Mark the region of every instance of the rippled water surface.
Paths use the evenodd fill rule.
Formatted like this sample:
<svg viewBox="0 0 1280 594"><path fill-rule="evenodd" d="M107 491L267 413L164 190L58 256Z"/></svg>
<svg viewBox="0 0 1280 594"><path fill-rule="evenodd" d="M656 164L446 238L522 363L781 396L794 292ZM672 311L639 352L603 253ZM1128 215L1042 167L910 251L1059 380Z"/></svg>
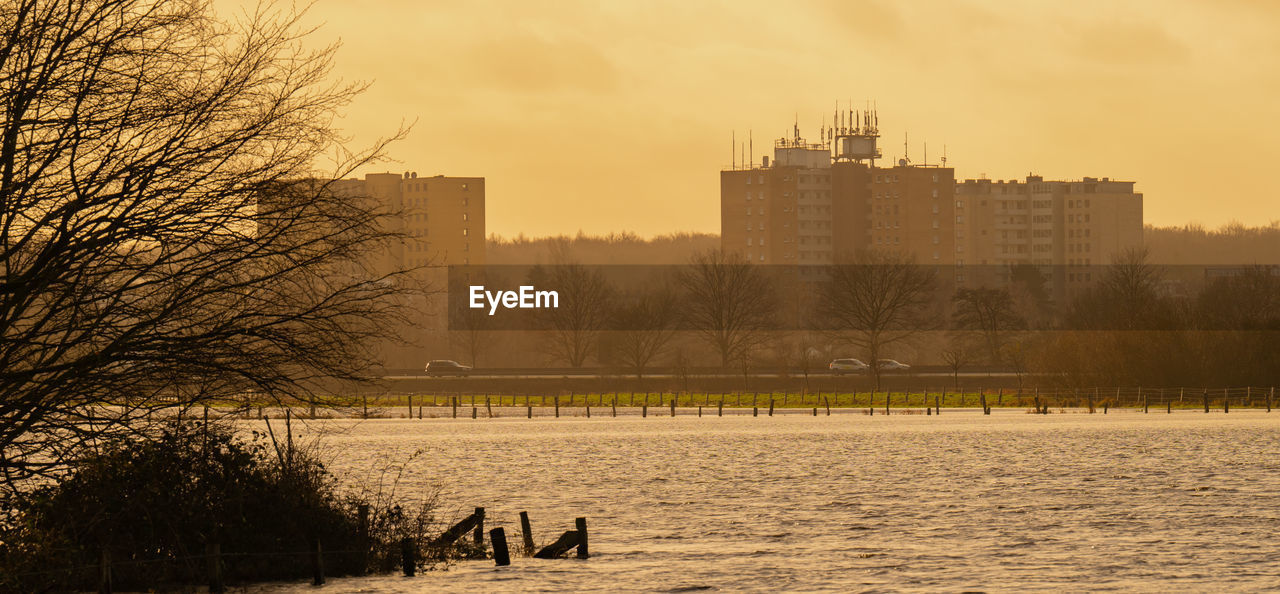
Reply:
<svg viewBox="0 0 1280 594"><path fill-rule="evenodd" d="M335 469L349 480L371 480L369 469L424 451L407 469L398 487L403 494L422 496L439 485L445 515L461 517L477 506L487 507L487 527L505 525L509 540L519 543L518 511L529 511L540 544L573 527L573 517L588 517L592 559L543 561L515 556L511 567L495 568L490 561L468 562L413 578L395 576L331 579L324 591L741 591L1026 590L1263 590L1280 588L1280 412L1064 414L1040 416L997 410L992 416L946 410L941 417L910 415L765 416L608 418L322 421L307 430L327 432ZM283 583L276 590L305 590L310 586Z"/></svg>

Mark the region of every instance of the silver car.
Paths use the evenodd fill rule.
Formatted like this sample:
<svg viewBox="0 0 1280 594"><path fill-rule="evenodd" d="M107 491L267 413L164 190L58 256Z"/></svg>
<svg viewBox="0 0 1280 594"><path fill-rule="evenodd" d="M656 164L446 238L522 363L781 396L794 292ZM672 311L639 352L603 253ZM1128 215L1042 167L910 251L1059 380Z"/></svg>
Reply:
<svg viewBox="0 0 1280 594"><path fill-rule="evenodd" d="M828 369L837 375L843 375L849 373L865 373L870 368L867 364L857 359L849 358L843 358L831 361L828 365Z"/></svg>

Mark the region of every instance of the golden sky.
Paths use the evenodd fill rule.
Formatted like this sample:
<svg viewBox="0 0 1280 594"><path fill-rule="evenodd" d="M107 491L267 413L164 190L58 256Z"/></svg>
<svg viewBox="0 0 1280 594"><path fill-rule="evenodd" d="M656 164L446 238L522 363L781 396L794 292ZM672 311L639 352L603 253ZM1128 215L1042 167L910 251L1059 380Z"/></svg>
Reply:
<svg viewBox="0 0 1280 594"><path fill-rule="evenodd" d="M372 83L340 124L358 145L412 121L411 136L391 148L384 170L486 177L488 230L505 236L630 230L646 235L686 230L719 232L718 171L731 161L731 132L753 132L756 160L798 119L802 134L814 139L837 101L878 104L885 157L901 156L904 133L909 133L912 159L920 160L924 141L934 162L944 146L959 178L1017 179L1031 172L1051 178L1110 177L1138 181L1148 223L1167 225L1194 221L1215 226L1235 219L1254 226L1280 218L1275 171L1280 160L1280 2L1272 0L1032 1L835 0L807 2L705 1L386 1L316 0L306 20L321 27L316 42L341 39L335 74Z"/></svg>

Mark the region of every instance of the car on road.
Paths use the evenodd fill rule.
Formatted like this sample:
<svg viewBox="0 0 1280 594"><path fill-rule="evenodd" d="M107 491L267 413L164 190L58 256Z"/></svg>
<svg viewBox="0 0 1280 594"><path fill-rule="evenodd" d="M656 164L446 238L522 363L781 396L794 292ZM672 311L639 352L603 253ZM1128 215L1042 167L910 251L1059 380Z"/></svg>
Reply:
<svg viewBox="0 0 1280 594"><path fill-rule="evenodd" d="M910 365L891 359L879 359L877 364L880 371L905 371L910 369Z"/></svg>
<svg viewBox="0 0 1280 594"><path fill-rule="evenodd" d="M465 375L469 374L473 368L461 364L452 360L432 360L426 364L425 371L427 375L432 376Z"/></svg>
<svg viewBox="0 0 1280 594"><path fill-rule="evenodd" d="M849 373L862 373L868 370L869 366L865 363L857 359L850 358L834 359L828 365L828 369L837 375L843 375Z"/></svg>

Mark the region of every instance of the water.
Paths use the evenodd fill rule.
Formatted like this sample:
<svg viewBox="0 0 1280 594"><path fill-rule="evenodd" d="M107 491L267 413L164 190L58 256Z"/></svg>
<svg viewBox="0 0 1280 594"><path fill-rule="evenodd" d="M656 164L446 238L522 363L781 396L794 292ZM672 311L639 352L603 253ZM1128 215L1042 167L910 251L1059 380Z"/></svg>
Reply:
<svg viewBox="0 0 1280 594"><path fill-rule="evenodd" d="M467 562L409 579L396 576L332 579L324 591L850 591L1086 589L1093 590L1259 590L1280 588L1280 414L1263 412L1058 414L1044 416L997 410L992 416L946 410L941 417L852 415L700 418L696 417L326 421L312 429L341 430L327 441L341 456L333 466L348 479L368 480L368 468L425 450L401 478L400 492L422 496L438 484L444 510L460 518L476 506L487 507L487 527L505 525L509 541L519 545L518 511L529 511L537 541L550 541L580 516L588 517L592 558L546 561L515 557L511 567L495 568L490 561ZM272 590L305 590L303 584L278 584Z"/></svg>

